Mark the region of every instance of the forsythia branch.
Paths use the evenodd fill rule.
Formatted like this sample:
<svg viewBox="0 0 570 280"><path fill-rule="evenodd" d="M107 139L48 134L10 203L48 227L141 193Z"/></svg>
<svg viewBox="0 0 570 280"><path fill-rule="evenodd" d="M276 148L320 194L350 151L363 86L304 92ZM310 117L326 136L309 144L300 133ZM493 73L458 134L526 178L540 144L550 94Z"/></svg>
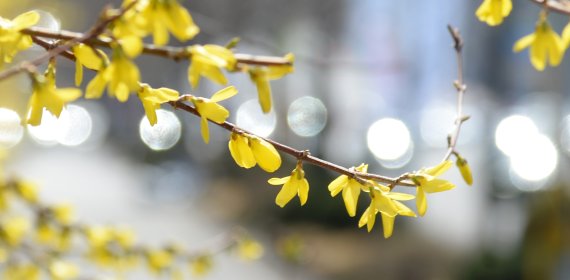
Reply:
<svg viewBox="0 0 570 280"><path fill-rule="evenodd" d="M543 6L548 10L567 15L570 15L570 3L567 1L562 1L542 0L530 0L530 1Z"/></svg>
<svg viewBox="0 0 570 280"><path fill-rule="evenodd" d="M181 47L163 46L158 46L150 44L144 44L143 46L142 53L152 55L163 57L176 60L187 59L189 58L189 54L186 48ZM21 31L24 34L30 35L34 38L40 37L53 39L68 40L76 40L82 37L81 33L64 30L54 32L45 28L37 27L31 27ZM248 54L238 54L234 54L234 55L238 63L244 64L266 66L287 65L291 65L291 61L281 57L263 56L256 56ZM112 40L107 38L99 38L93 37L82 42L96 46L110 47Z"/></svg>
<svg viewBox="0 0 570 280"><path fill-rule="evenodd" d="M110 9L107 8L103 10L100 21L91 28L91 29L80 36L72 39L64 44L58 46L50 50L43 55L29 61L25 61L4 71L0 72L0 81L22 72L32 70L37 66L45 63L54 57L68 51L72 47L77 44L85 42L95 38L103 32L109 24L120 17L137 3L137 1L133 1L133 2L120 9L117 13L109 16L106 12Z"/></svg>

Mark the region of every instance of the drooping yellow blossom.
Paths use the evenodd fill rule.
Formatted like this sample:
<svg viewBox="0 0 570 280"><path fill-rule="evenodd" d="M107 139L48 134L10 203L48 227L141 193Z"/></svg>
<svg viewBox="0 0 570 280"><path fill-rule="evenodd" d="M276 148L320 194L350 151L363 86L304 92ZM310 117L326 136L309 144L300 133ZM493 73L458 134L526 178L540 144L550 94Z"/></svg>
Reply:
<svg viewBox="0 0 570 280"><path fill-rule="evenodd" d="M7 265L3 273L3 279L17 279L36 280L40 280L40 271L41 271L39 266L35 264L22 264L14 263L16 264Z"/></svg>
<svg viewBox="0 0 570 280"><path fill-rule="evenodd" d="M83 67L86 67L92 70L99 70L104 68L110 63L105 53L100 50L92 48L93 47L83 44L79 44L71 48L76 58L75 86L79 86L82 82L83 78Z"/></svg>
<svg viewBox="0 0 570 280"><path fill-rule="evenodd" d="M117 269L123 269L127 267L131 267L136 264L136 256L129 254L124 254L131 249L134 244L134 236L132 232L128 230L116 229L108 227L98 226L91 226L86 229L85 232L89 246L89 250L88 255L96 264Z"/></svg>
<svg viewBox="0 0 570 280"><path fill-rule="evenodd" d="M277 170L281 165L281 158L279 154L273 145L263 139L254 136L250 136L248 142L256 162L257 162L258 166L267 172L273 172Z"/></svg>
<svg viewBox="0 0 570 280"><path fill-rule="evenodd" d="M503 19L509 15L512 9L512 0L484 0L477 10L476 15L480 21L486 22L489 26L494 26L498 25L502 23Z"/></svg>
<svg viewBox="0 0 570 280"><path fill-rule="evenodd" d="M33 26L38 22L40 17L38 13L34 11L30 11L19 15L12 20L10 20L0 17L0 68L3 67L4 63L8 63L12 62L13 58L18 52L26 49L32 46L33 42L30 36L20 33L21 30Z"/></svg>
<svg viewBox="0 0 570 280"><path fill-rule="evenodd" d="M519 52L526 48L530 48L529 54L531 63L538 71L543 71L548 63L549 64L554 67L559 65L563 59L564 51L564 45L560 36L555 32L547 21L546 14L542 13L539 20L536 25L535 32L520 39L514 44L513 49L515 52Z"/></svg>
<svg viewBox="0 0 570 280"><path fill-rule="evenodd" d="M563 48L566 49L570 46L570 21L564 28L561 34L561 38L563 42Z"/></svg>
<svg viewBox="0 0 570 280"><path fill-rule="evenodd" d="M342 191L343 199L349 216L354 217L356 214L356 209L359 196L362 188L364 188L356 179L350 178L346 175L341 175L329 184L328 189L331 193L331 196L334 197ZM362 164L354 169L365 174L367 172L368 164Z"/></svg>
<svg viewBox="0 0 570 280"><path fill-rule="evenodd" d="M410 179L416 184L416 202L418 214L421 216L424 216L427 210L427 204L426 193L433 193L445 191L455 188L455 185L448 181L441 179L435 178L442 174L450 168L453 162L447 160L434 167L427 169L423 169L417 172L410 175Z"/></svg>
<svg viewBox="0 0 570 280"><path fill-rule="evenodd" d="M292 171L291 175L286 177L280 178L272 178L268 180L268 183L272 185L283 185L275 200L276 204L283 208L294 196L298 195L300 200L301 206L305 204L308 198L309 186L308 182L305 177L301 162L299 162L296 168Z"/></svg>
<svg viewBox="0 0 570 280"><path fill-rule="evenodd" d="M209 143L209 137L208 120L212 121L219 124L224 123L229 116L229 111L225 108L217 103L233 96L238 93L237 89L233 86L230 86L219 91L214 94L210 99L199 97L190 97L190 100L194 105L201 117L201 134L203 139L205 143Z"/></svg>
<svg viewBox="0 0 570 280"><path fill-rule="evenodd" d="M69 225L72 223L74 216L73 208L71 205L67 204L58 204L60 205L55 205L51 207L51 210L53 214L55 220L62 225Z"/></svg>
<svg viewBox="0 0 570 280"><path fill-rule="evenodd" d="M224 47L216 45L195 45L188 48L188 51L191 56L191 60L188 72L188 79L193 88L197 88L201 76L223 85L227 84L227 80L222 71L224 69L233 70L236 64L236 60L232 51Z"/></svg>
<svg viewBox="0 0 570 280"><path fill-rule="evenodd" d="M12 217L0 223L0 237L3 241L12 246L16 246L19 245L26 234L30 226L29 222L26 218L22 217Z"/></svg>
<svg viewBox="0 0 570 280"><path fill-rule="evenodd" d="M140 73L138 68L124 52L121 47L115 46L113 50L112 60L108 66L99 70L97 74L89 84L88 84L85 97L90 99L99 98L101 97L106 86L107 86L109 96L117 98L120 102L125 102L128 100L130 92L138 92L139 86Z"/></svg>
<svg viewBox="0 0 570 280"><path fill-rule="evenodd" d="M362 215L359 221L359 227L363 227L366 223L368 232L370 232L374 225L377 213L380 212L382 217L384 237L388 238L392 235L395 216L398 215L410 216L415 217L415 213L406 206L397 200L411 200L415 196L407 194L390 192L389 188L378 184L377 188L373 188L370 192L371 202L369 206Z"/></svg>
<svg viewBox="0 0 570 280"><path fill-rule="evenodd" d="M256 67L249 69L250 78L255 84L257 88L258 94L258 100L263 112L266 113L270 112L272 106L271 89L269 81L279 79L288 74L294 71L294 69L292 65L294 58L293 54L289 53L284 58L290 62L290 65L281 65L260 67Z"/></svg>
<svg viewBox="0 0 570 280"><path fill-rule="evenodd" d="M456 165L458 168L462 177L467 185L471 186L473 183L473 179L471 171L467 161L463 158L459 156L457 156Z"/></svg>
<svg viewBox="0 0 570 280"><path fill-rule="evenodd" d="M267 172L274 172L281 166L281 157L273 145L261 138L243 133L232 132L228 146L231 154L236 163L241 167L248 168L254 167L257 163L264 170Z"/></svg>
<svg viewBox="0 0 570 280"><path fill-rule="evenodd" d="M168 32L172 33L178 40L183 41L191 39L199 33L199 28L195 25L189 12L175 0L147 0L143 1L140 1L138 7L141 11L140 15L144 18L144 22L146 30L153 35L154 44L159 45L165 45L169 40L169 36Z"/></svg>
<svg viewBox="0 0 570 280"><path fill-rule="evenodd" d="M68 250L71 244L72 232L69 227L55 227L46 222L40 222L36 224L35 235L36 238L39 243L53 247L58 249L64 251Z"/></svg>
<svg viewBox="0 0 570 280"><path fill-rule="evenodd" d="M232 132L230 138L230 140L228 144L231 155L235 162L241 167L248 169L253 167L257 164L249 145L249 141L248 137L238 133Z"/></svg>
<svg viewBox="0 0 570 280"><path fill-rule="evenodd" d="M175 90L163 87L156 89L151 88L148 84L142 83L138 93L138 96L142 104L149 123L153 126L157 123L157 119L156 110L159 109L161 104L171 101L176 101L179 97L179 93Z"/></svg>
<svg viewBox="0 0 570 280"><path fill-rule="evenodd" d="M44 76L34 75L32 79L33 92L28 105L28 112L27 123L33 126L40 125L44 107L55 116L58 118L66 103L73 101L81 96L81 90L74 88L56 88L55 81L55 66L51 62Z"/></svg>
<svg viewBox="0 0 570 280"><path fill-rule="evenodd" d="M211 257L208 255L203 255L193 259L190 263L191 271L194 276L201 276L205 275L210 272L213 266L213 262Z"/></svg>
<svg viewBox="0 0 570 280"><path fill-rule="evenodd" d="M50 275L54 280L64 280L77 278L79 275L79 268L75 265L69 262L60 260L55 260L49 265L49 269Z"/></svg>
<svg viewBox="0 0 570 280"><path fill-rule="evenodd" d="M38 188L34 183L27 181L19 180L16 184L16 191L19 196L25 201L28 203L35 204L38 202Z"/></svg>
<svg viewBox="0 0 570 280"><path fill-rule="evenodd" d="M113 38L118 42L129 57L133 58L139 55L143 48L143 38L149 33L145 30L146 26L146 20L138 10L148 4L148 1L138 1L138 2L134 9L128 9L123 15L112 22L110 28L112 31ZM131 4L133 0L124 0L122 6L124 7Z"/></svg>
<svg viewBox="0 0 570 280"><path fill-rule="evenodd" d="M254 240L249 238L245 238L245 239L239 241L237 247L238 245L237 250L238 254L242 259L247 260L254 260L258 259L263 255L264 249L262 245L258 242Z"/></svg>
<svg viewBox="0 0 570 280"><path fill-rule="evenodd" d="M152 250L148 251L146 256L147 258L147 264L150 270L156 273L158 273L168 268L173 264L174 258L173 253L166 250Z"/></svg>

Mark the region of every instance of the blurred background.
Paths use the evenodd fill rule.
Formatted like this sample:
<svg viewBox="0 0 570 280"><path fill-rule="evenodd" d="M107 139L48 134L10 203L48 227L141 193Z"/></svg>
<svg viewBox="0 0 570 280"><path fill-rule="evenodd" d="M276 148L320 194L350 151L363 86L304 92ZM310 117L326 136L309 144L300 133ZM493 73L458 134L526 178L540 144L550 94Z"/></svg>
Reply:
<svg viewBox="0 0 570 280"><path fill-rule="evenodd" d="M19 126L31 91L24 76L0 83L0 144L10 149L5 171L39 183L42 197L49 202L65 201L76 205L79 218L89 223L123 225L133 228L141 241L152 244L175 241L188 248L198 248L240 224L265 245L265 255L259 262L243 263L230 256L216 257L214 270L205 279L407 279L570 279L570 175L568 171L570 148L570 70L570 61L563 61L560 67L539 72L532 68L526 51L515 55L511 47L517 39L533 31L539 8L528 1L515 1L513 12L500 27L492 28L478 21L473 13L481 1L390 1L356 0L351 1L199 0L184 2L202 32L189 44L225 43L235 36L242 38L236 52L280 56L292 51L295 55L295 73L272 83L274 107L270 115L261 114L254 85L245 74L228 74L228 79L241 93L223 103L231 112L229 122L347 167L370 163L369 172L393 176L435 164L443 157L455 114L456 94L452 84L457 76L455 56L446 24L458 26L465 40L465 71L468 88L464 110L473 117L464 125L457 148L471 165L475 179L472 188L465 185L456 169L443 176L458 185L453 191L428 196L429 210L424 218L397 218L393 237L384 240L380 224L370 233L357 228L358 219L347 216L341 197L331 198L326 185L339 175L305 164L305 171L311 187L308 204L301 208L296 197L282 210L273 203L278 190L265 182L270 178L287 176L296 162L285 154L282 168L274 174L238 168L227 150L228 132L210 125L211 140L208 146L201 141L198 118L165 106L159 114L158 128L150 129L142 120L144 112L136 97L121 105L115 99L82 100L69 105L59 121L46 116L37 129ZM104 1L69 0L53 1L20 0L0 2L1 17L11 18L32 8L42 11L41 27L85 31L94 21ZM222 87L203 79L199 88L191 91L187 79L187 62L173 62L160 57L142 56L137 59L144 81L155 87L165 86L206 97ZM58 86L72 86L74 64L59 59ZM559 33L568 18L553 13L549 19ZM21 61L44 52L36 47L17 57ZM368 206L367 198L361 199L359 214Z"/></svg>

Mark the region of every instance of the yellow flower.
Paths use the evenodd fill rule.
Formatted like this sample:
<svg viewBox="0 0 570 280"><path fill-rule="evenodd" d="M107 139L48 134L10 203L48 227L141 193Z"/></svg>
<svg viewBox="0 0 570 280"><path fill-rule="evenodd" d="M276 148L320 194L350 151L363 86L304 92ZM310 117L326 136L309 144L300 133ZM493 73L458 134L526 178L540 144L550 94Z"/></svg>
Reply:
<svg viewBox="0 0 570 280"><path fill-rule="evenodd" d="M371 201L370 205L364 212L359 221L359 227L363 227L366 223L368 232L370 232L375 223L376 215L379 211L381 213L383 225L384 237L388 238L392 235L395 216L398 215L410 216L415 217L415 213L406 206L397 200L410 200L415 197L412 195L401 193L391 193L389 188L378 184L378 187L373 189L370 191Z"/></svg>
<svg viewBox="0 0 570 280"><path fill-rule="evenodd" d="M275 66L257 67L249 69L250 78L255 84L257 88L258 94L258 99L263 112L267 113L271 111L272 104L271 97L271 89L269 81L279 79L287 74L291 73L294 69L292 65L283 65L285 66ZM284 57L292 64L294 59L293 54L288 54Z"/></svg>
<svg viewBox="0 0 570 280"><path fill-rule="evenodd" d="M230 140L228 144L231 155L235 162L241 167L248 169L253 167L257 164L249 145L249 141L248 137L238 133L232 132L230 138Z"/></svg>
<svg viewBox="0 0 570 280"><path fill-rule="evenodd" d="M40 280L40 267L34 264L21 264L16 263L9 265L5 266L3 274L3 279L17 279L36 280Z"/></svg>
<svg viewBox="0 0 570 280"><path fill-rule="evenodd" d="M19 15L11 21L7 19L0 17L0 68L6 63L12 62L13 58L18 52L26 49L32 46L33 42L30 36L21 34L20 31L34 25L38 22L40 17L38 13L34 11L30 11Z"/></svg>
<svg viewBox="0 0 570 280"><path fill-rule="evenodd" d="M343 199L349 216L354 217L356 214L356 209L358 200L362 186L358 181L345 175L341 175L329 184L328 189L331 193L331 196L334 197L342 191ZM368 164L362 164L354 169L358 170L357 171L365 173L367 172Z"/></svg>
<svg viewBox="0 0 570 280"><path fill-rule="evenodd" d="M451 167L452 163L451 161L447 160L434 167L428 169L424 169L410 175L410 177L416 185L416 201L418 213L420 216L424 216L427 210L427 204L426 193L433 193L445 191L455 188L455 185L448 181L441 179L435 178L442 174L446 171Z"/></svg>
<svg viewBox="0 0 570 280"><path fill-rule="evenodd" d="M75 81L75 85L78 86L82 83L83 75L83 67L86 67L92 70L99 70L105 67L110 63L105 53L100 50L92 48L93 47L83 44L78 44L72 48L74 54L76 58L76 66Z"/></svg>
<svg viewBox="0 0 570 280"><path fill-rule="evenodd" d="M275 201L280 207L284 207L292 198L298 195L300 200L301 206L305 204L308 198L309 186L308 182L305 178L304 172L302 168L301 162L299 162L296 168L292 171L291 175L286 177L280 178L272 178L268 180L268 183L272 185L283 185L282 189L278 194Z"/></svg>
<svg viewBox="0 0 570 280"><path fill-rule="evenodd" d="M172 264L174 260L172 253L166 250L152 250L148 252L147 253L147 264L148 266L153 272L158 273L170 267Z"/></svg>
<svg viewBox="0 0 570 280"><path fill-rule="evenodd" d="M53 279L58 280L62 280L73 279L79 276L79 268L75 265L65 261L57 260L50 263L49 267L49 271L52 278Z"/></svg>
<svg viewBox="0 0 570 280"><path fill-rule="evenodd" d="M188 72L188 79L193 88L197 88L201 75L213 81L223 85L227 84L227 80L221 69L225 68L229 70L233 70L236 64L236 60L232 51L224 47L216 45L197 45L189 47L188 51L191 56L191 60Z"/></svg>
<svg viewBox="0 0 570 280"><path fill-rule="evenodd" d="M59 204L61 205L56 205L50 208L56 221L60 223L62 225L69 225L72 223L74 215L72 206L68 204Z"/></svg>
<svg viewBox="0 0 570 280"><path fill-rule="evenodd" d="M219 124L224 123L229 116L229 111L222 106L216 103L229 98L233 96L238 92L236 88L231 86L218 91L210 99L199 97L190 97L190 100L194 105L201 117L201 134L203 139L205 143L209 143L209 137L208 120L212 121Z"/></svg>
<svg viewBox="0 0 570 280"><path fill-rule="evenodd" d="M530 48L529 54L531 63L535 68L540 71L544 70L548 62L552 66L557 66L561 63L564 53L564 46L561 38L551 27L544 14L542 14L535 28L535 32L520 39L514 44L513 49L515 52L519 52L526 48Z"/></svg>
<svg viewBox="0 0 570 280"><path fill-rule="evenodd" d="M30 226L29 222L26 218L20 217L12 217L5 221L0 224L0 238L10 245L15 246L19 245L26 234Z"/></svg>
<svg viewBox="0 0 570 280"><path fill-rule="evenodd" d="M512 0L484 0L477 10L476 15L480 21L486 22L489 26L494 26L498 25L502 23L503 19L509 15L512 9Z"/></svg>
<svg viewBox="0 0 570 280"><path fill-rule="evenodd" d="M151 126L155 125L157 123L157 119L156 110L159 109L161 104L170 101L174 101L179 98L179 94L177 91L164 87L156 89L151 88L148 84L142 83L138 93L139 100L140 99L147 117Z"/></svg>
<svg viewBox="0 0 570 280"><path fill-rule="evenodd" d="M168 43L169 37L168 32L172 33L175 37L181 41L185 41L191 39L199 33L199 28L195 25L189 12L175 0L147 0L140 3L141 15L145 21L145 27L148 32L153 34L154 44L161 45Z"/></svg>
<svg viewBox="0 0 570 280"><path fill-rule="evenodd" d="M26 181L18 181L16 184L16 191L19 196L28 203L30 203L34 204L38 202L38 190L37 186L33 183Z"/></svg>
<svg viewBox="0 0 570 280"><path fill-rule="evenodd" d="M143 38L149 33L145 30L147 21L137 10L139 7L127 10L123 15L112 22L111 25L112 34L115 40L117 40L128 56L132 58L138 56L141 52L143 48ZM125 0L122 6L124 7L130 4L133 0ZM138 1L139 6L148 4L148 1Z"/></svg>
<svg viewBox="0 0 570 280"><path fill-rule="evenodd" d="M274 172L281 166L281 157L273 145L261 138L243 133L238 133L232 132L228 146L231 154L236 163L241 167L248 168L254 167L257 163L264 170L267 172Z"/></svg>
<svg viewBox="0 0 570 280"><path fill-rule="evenodd" d="M194 276L202 276L206 274L210 271L211 271L213 264L211 257L207 255L201 255L203 256L198 256L198 257L191 261L190 265L191 267L191 271Z"/></svg>
<svg viewBox="0 0 570 280"><path fill-rule="evenodd" d="M256 162L259 166L261 168L267 172L274 172L280 167L281 163L281 158L279 154L273 145L262 139L254 136L250 136L248 142Z"/></svg>
<svg viewBox="0 0 570 280"><path fill-rule="evenodd" d="M245 238L245 239L239 241L237 251L238 249L238 254L242 259L247 260L254 260L258 259L263 255L264 249L262 245L258 242L254 240L249 238Z"/></svg>
<svg viewBox="0 0 570 280"><path fill-rule="evenodd" d="M91 99L101 97L106 86L108 86L108 92L109 96L117 98L120 102L125 102L128 100L130 92L138 92L139 86L140 73L138 67L130 60L121 47L117 46L113 48L113 55L109 66L99 70L97 74L89 84L88 84L85 97Z"/></svg>
<svg viewBox="0 0 570 280"><path fill-rule="evenodd" d="M471 186L473 183L473 179L471 171L467 161L463 158L459 156L457 156L456 165L458 168L462 177L467 185Z"/></svg>
<svg viewBox="0 0 570 280"><path fill-rule="evenodd" d="M45 76L34 75L32 80L33 88L33 92L29 102L27 123L34 126L40 125L44 107L45 108L58 118L66 103L75 100L81 96L81 90L74 88L69 88L57 89L55 83L55 66L51 63L49 63Z"/></svg>

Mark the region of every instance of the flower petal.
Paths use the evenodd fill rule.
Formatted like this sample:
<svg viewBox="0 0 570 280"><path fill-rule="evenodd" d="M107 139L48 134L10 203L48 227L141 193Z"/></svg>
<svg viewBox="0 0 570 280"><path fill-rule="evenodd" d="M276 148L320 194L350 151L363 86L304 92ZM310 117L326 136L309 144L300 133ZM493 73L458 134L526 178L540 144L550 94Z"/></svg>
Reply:
<svg viewBox="0 0 570 280"><path fill-rule="evenodd" d="M416 200L416 205L418 213L420 216L424 216L427 210L427 200L425 194L425 193L422 188L423 187L417 187Z"/></svg>
<svg viewBox="0 0 570 280"><path fill-rule="evenodd" d="M210 100L214 102L218 102L229 98L237 94L238 92L238 90L233 86L229 86L217 92L212 96Z"/></svg>

